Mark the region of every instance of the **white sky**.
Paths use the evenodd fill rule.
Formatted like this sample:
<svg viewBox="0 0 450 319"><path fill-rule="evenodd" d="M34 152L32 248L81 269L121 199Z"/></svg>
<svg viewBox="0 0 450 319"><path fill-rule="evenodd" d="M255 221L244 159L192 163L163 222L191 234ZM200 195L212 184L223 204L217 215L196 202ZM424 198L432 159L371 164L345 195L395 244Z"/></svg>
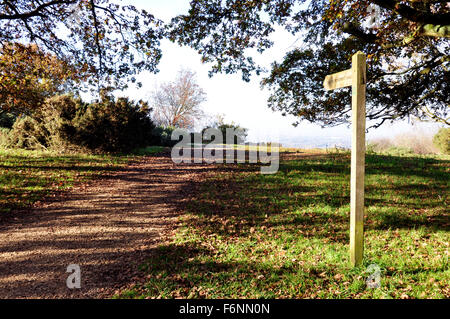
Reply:
<svg viewBox="0 0 450 319"><path fill-rule="evenodd" d="M197 83L206 91L208 100L203 105L203 110L209 114L224 114L226 121L233 121L244 127L249 129L249 140L253 142L275 140L279 137L280 141L306 137L337 138L350 139L350 129L345 125L337 127L322 129L319 125L303 122L296 128L291 125L294 121L293 117L284 117L278 112L272 112L267 106L268 91L260 89L260 78L253 76L250 83L243 82L240 74L229 75L219 74L209 78L208 73L210 66L201 63L200 56L194 50L187 47L182 47L163 39L161 47L163 51L163 57L158 67L160 72L156 74L142 73L138 78L143 84L142 89L131 88L121 94L136 99L147 99L156 86L160 83L173 80L180 68L187 68L197 72ZM157 17L166 21L179 14L187 13L189 6L189 0L129 0L120 2L134 4L138 8L145 9ZM262 54L253 56L257 62L269 67L274 60L281 60L286 52L293 48L296 38L282 30L273 33L274 47ZM385 124L380 128L369 132L368 138L387 137L392 137L398 134L414 130L430 134L436 131L439 126L435 124L423 123L412 125L405 122L397 122L393 124Z"/></svg>

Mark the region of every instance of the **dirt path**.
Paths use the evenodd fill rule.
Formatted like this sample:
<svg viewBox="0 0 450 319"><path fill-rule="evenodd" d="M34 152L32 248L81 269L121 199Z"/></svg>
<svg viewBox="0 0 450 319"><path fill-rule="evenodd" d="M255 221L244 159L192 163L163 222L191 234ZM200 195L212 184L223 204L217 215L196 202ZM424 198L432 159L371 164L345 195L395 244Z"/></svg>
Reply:
<svg viewBox="0 0 450 319"><path fill-rule="evenodd" d="M16 218L0 225L0 298L103 298L111 296L115 291L141 279L137 266L141 264L150 256L157 245L163 243L176 226L181 203L189 193L191 182L199 179L209 166L174 165L168 156L147 157L143 161L92 183L89 187L82 185L42 206L18 213ZM66 286L66 280L69 275L66 270L69 264L79 264L81 269L81 290L69 290Z"/></svg>

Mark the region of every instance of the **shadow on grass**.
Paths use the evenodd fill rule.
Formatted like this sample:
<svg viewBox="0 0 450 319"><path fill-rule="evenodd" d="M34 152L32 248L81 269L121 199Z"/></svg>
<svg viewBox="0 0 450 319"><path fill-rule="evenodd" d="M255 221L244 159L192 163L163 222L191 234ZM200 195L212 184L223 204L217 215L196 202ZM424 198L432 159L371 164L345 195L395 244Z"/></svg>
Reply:
<svg viewBox="0 0 450 319"><path fill-rule="evenodd" d="M228 166L228 169L197 186L198 192L188 204L188 210L201 218L195 219L196 227L208 233L224 236L248 236L252 228L276 229L280 227L289 227L293 232L302 231L304 236L309 237L326 238L331 241L344 243L348 241L349 209L350 194L349 185L349 174L350 166L348 154L331 157L300 157L282 163L278 174L271 176L261 176L254 167L243 165L236 167ZM368 211L366 230L397 228L412 229L422 227L432 231L449 229L448 217L445 212L446 202L448 197L449 161L421 158L368 155L367 168L368 175L373 175L366 187L366 205ZM408 180L402 180L402 176L419 176L424 183L407 184ZM397 184L383 184L377 175L390 176Z"/></svg>
<svg viewBox="0 0 450 319"><path fill-rule="evenodd" d="M297 263L275 267L267 263L262 263L257 260L222 261L214 256L218 253L190 242L181 244L171 244L159 247L141 268L147 275L147 280L144 284L138 285L120 295L121 298L131 298L148 296L166 298L226 298L232 296L267 298L300 296L308 291L313 291L318 282L325 283L324 274L334 276L338 270L330 269L325 266L310 266L304 267ZM284 295L280 295L275 288L285 291ZM291 278L290 274L296 274L296 279Z"/></svg>
<svg viewBox="0 0 450 319"><path fill-rule="evenodd" d="M182 237L184 241L195 232L194 242L187 241L161 247L143 268L150 278L145 285L122 297L148 296L210 298L209 291L213 291L213 297L241 296L264 297L302 296L332 284L337 269L305 260L305 264L287 263L279 269L270 263L261 263L251 258L251 254L232 259L224 252L208 249L208 242L217 238L228 247L237 241L245 243L277 240L275 248L268 252L274 254L285 245L290 245L303 240L319 240L348 246L349 218L349 155L328 157L297 157L281 164L279 174L272 176L261 176L257 167L245 165L219 167L210 178L191 187L191 199L181 207L194 216L186 220L187 233ZM378 175L389 176L396 181L405 176L419 176L424 183L404 184L367 184L366 205L368 209L365 230L402 229L425 228L428 233L439 230L449 230L445 201L448 178L448 161L418 158L406 158L369 155L367 163L367 173L374 176L373 182L378 182ZM409 274L427 273L422 269L412 267L404 272ZM363 281L360 286L353 289L352 294L366 290ZM445 271L444 267L428 272ZM353 270L346 270L351 274Z"/></svg>
<svg viewBox="0 0 450 319"><path fill-rule="evenodd" d="M88 176L98 176L104 173L112 172L118 170L119 164L127 162L124 158L109 156L71 156L43 155L39 157L8 154L0 154L0 222L6 219L9 212L26 207L51 193L56 192L80 180L84 180Z"/></svg>

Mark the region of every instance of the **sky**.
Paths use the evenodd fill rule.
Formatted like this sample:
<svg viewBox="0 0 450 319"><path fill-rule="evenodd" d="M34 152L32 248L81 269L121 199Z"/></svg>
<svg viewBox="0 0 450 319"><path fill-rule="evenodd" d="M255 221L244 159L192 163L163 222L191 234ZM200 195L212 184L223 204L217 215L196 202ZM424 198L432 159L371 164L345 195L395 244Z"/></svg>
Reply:
<svg viewBox="0 0 450 319"><path fill-rule="evenodd" d="M335 145L350 146L351 131L348 125L334 127L322 128L318 125L304 121L297 127L293 127L292 123L296 121L294 117L283 117L280 112L273 112L268 108L267 103L269 92L260 88L261 77L253 76L249 84L243 81L240 74L227 75L219 74L209 78L208 73L210 65L201 63L199 54L193 49L186 47L181 47L167 40L162 40L161 45L163 56L158 68L160 72L156 74L144 72L137 77L144 85L139 89L132 87L119 94L131 98L148 100L152 92L161 83L173 80L180 69L185 68L195 71L197 75L197 82L207 95L207 100L202 106L204 111L209 115L223 114L227 123L232 121L249 130L248 140L252 142L278 141L287 146L331 147ZM132 4L138 8L145 9L160 19L167 21L179 14L187 13L189 6L189 0L129 0L120 2ZM280 28L273 34L272 39L275 43L273 47L262 54L254 56L255 61L268 68L273 61L281 61L285 53L301 44L296 38ZM406 121L387 123L377 129L370 130L368 134L368 140L386 137L391 137L411 131L432 134L438 130L439 125L431 123L410 123Z"/></svg>

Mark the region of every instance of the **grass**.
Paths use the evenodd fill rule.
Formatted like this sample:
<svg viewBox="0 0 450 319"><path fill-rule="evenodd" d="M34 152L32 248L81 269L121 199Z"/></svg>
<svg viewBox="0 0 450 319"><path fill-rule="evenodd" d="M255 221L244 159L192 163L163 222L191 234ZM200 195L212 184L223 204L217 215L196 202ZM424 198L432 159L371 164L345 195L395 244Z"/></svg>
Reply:
<svg viewBox="0 0 450 319"><path fill-rule="evenodd" d="M71 187L76 183L80 183L101 175L108 171L119 169L138 156L151 156L165 151L165 147L155 146L135 150L130 156L124 155L93 155L81 154L63 155L51 152L4 149L0 149L0 218L15 209L27 207L40 200L53 192L65 190Z"/></svg>
<svg viewBox="0 0 450 319"><path fill-rule="evenodd" d="M354 268L348 263L350 154L344 153L319 154L315 153L282 160L279 173L275 175L260 175L257 167L248 165L223 166L198 186L181 220L181 225L171 244L159 247L157 254L141 268L148 281L121 293L117 298L445 298L450 297L448 192L450 161L446 158L388 156L372 154L367 156L365 234L365 257L363 266ZM381 288L367 288L368 268L373 263L381 268Z"/></svg>
<svg viewBox="0 0 450 319"><path fill-rule="evenodd" d="M106 171L114 170L126 164L131 157L123 156L77 155L60 155L49 152L17 150L0 150L0 218L12 210L29 206L39 200L53 192L68 189L76 183L85 181L94 177L100 175Z"/></svg>

